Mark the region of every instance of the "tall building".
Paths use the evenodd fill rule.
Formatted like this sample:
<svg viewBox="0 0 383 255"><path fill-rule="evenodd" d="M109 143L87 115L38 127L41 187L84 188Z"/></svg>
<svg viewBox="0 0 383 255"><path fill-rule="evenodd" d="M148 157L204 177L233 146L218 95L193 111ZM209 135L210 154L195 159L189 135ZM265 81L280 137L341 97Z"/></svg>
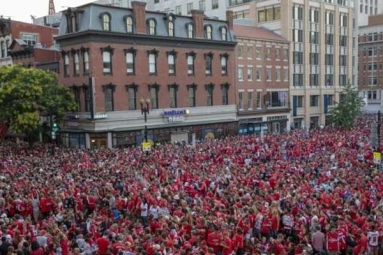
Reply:
<svg viewBox="0 0 383 255"><path fill-rule="evenodd" d="M26 23L9 19L0 18L0 65L9 65L13 63L11 57L9 53L10 48L9 48L14 40L19 40L20 44L24 46L35 47L47 49L51 48L55 48L55 43L53 37L58 34L58 29L53 28L49 27Z"/></svg>
<svg viewBox="0 0 383 255"><path fill-rule="evenodd" d="M306 0L288 0L284 1L276 0L265 0L263 1L254 1L230 6L229 9L233 11L235 17L241 18L239 14L247 10L246 19L253 20L256 25L267 28L281 35L291 42L289 50L290 98L292 113L292 127L299 128L308 128L327 124L329 119L329 109L339 100L342 89L348 82L356 85L357 78L355 66L357 44L355 43L357 15L354 9L354 0L328 0L324 1Z"/></svg>
<svg viewBox="0 0 383 255"><path fill-rule="evenodd" d="M226 11L228 4L228 0L146 0L147 4L147 9L153 11L158 11L172 13L179 15L191 15L191 10L197 9L203 11L206 16L210 18L218 19L222 20L226 19Z"/></svg>
<svg viewBox="0 0 383 255"><path fill-rule="evenodd" d="M375 111L380 110L383 105L383 32L383 14L368 17L370 18L367 26L359 27L359 34L358 41L359 45L358 64L359 79L358 83L361 96L367 99L367 105L363 108L368 111Z"/></svg>
<svg viewBox="0 0 383 255"><path fill-rule="evenodd" d="M374 15L382 14L383 10L383 1L379 0L359 0L358 4L357 2L356 8L358 8L358 16L359 21L358 22L358 26L367 26L368 24L368 20L369 16Z"/></svg>
<svg viewBox="0 0 383 255"><path fill-rule="evenodd" d="M290 112L289 91L289 47L290 43L285 38L266 29L252 26L238 25L234 25L234 31L237 42L236 56L237 76L236 86L237 90L237 103L239 123L239 135L270 133L276 134L281 132L289 127Z"/></svg>
<svg viewBox="0 0 383 255"><path fill-rule="evenodd" d="M92 148L101 147L120 147L140 144L144 138L144 125L148 127L147 138L155 142L180 141L192 141L193 137L200 139L238 133L238 125L236 113L234 76L235 71L235 49L236 43L234 39L232 12L227 12L227 21L206 19L201 11L193 10L190 17L166 13L146 11L144 2L132 2L132 9L91 3L77 8L71 8L64 12L59 35L56 39L62 50L62 59L60 65L60 83L71 87L78 107L78 112L67 116L61 127L61 141L67 146ZM149 106L150 110L146 120L141 110Z"/></svg>

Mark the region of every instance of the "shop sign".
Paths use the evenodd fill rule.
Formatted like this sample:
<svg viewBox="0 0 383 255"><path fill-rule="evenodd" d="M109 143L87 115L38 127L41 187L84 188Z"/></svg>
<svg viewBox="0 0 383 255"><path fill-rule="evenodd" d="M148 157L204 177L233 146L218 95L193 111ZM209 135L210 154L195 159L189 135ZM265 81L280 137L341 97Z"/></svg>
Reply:
<svg viewBox="0 0 383 255"><path fill-rule="evenodd" d="M149 142L142 142L141 145L142 145L142 149L144 152L152 150L151 149L151 143Z"/></svg>
<svg viewBox="0 0 383 255"><path fill-rule="evenodd" d="M171 110L164 110L162 114L165 117L164 120L165 121L172 123L175 122L181 122L185 121L185 115L189 114L189 111L185 109L175 109Z"/></svg>

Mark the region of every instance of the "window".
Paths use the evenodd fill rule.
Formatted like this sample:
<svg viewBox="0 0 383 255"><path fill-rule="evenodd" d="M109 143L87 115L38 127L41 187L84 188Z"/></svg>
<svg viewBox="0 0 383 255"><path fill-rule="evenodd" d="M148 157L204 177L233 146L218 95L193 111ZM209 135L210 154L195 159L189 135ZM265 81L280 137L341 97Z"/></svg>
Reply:
<svg viewBox="0 0 383 255"><path fill-rule="evenodd" d="M212 7L213 11L214 9L218 9L219 7L219 0L212 0Z"/></svg>
<svg viewBox="0 0 383 255"><path fill-rule="evenodd" d="M213 84L209 84L207 85L206 86L207 97L206 100L207 98L206 104L207 102L207 106L212 106L214 105L213 98L214 85Z"/></svg>
<svg viewBox="0 0 383 255"><path fill-rule="evenodd" d="M247 47L247 52L246 50L247 55L247 59L252 59L253 57L253 46L249 45Z"/></svg>
<svg viewBox="0 0 383 255"><path fill-rule="evenodd" d="M221 57L221 74L223 75L227 75L228 73L227 65L228 55L226 54L222 54Z"/></svg>
<svg viewBox="0 0 383 255"><path fill-rule="evenodd" d="M192 85L188 85L188 95L189 103L189 107L195 107L196 105L196 85L194 84Z"/></svg>
<svg viewBox="0 0 383 255"><path fill-rule="evenodd" d="M79 55L76 51L73 55L73 67L74 75L79 75Z"/></svg>
<svg viewBox="0 0 383 255"><path fill-rule="evenodd" d="M348 22L348 18L347 14L341 13L340 16L340 20L339 20L341 28L342 27L347 27Z"/></svg>
<svg viewBox="0 0 383 255"><path fill-rule="evenodd" d="M0 58L2 58L6 57L5 52L5 43L3 40L0 45Z"/></svg>
<svg viewBox="0 0 383 255"><path fill-rule="evenodd" d="M292 37L292 41L295 42L303 42L303 30L295 29L293 29Z"/></svg>
<svg viewBox="0 0 383 255"><path fill-rule="evenodd" d="M284 81L288 81L289 79L289 74L288 69L284 69Z"/></svg>
<svg viewBox="0 0 383 255"><path fill-rule="evenodd" d="M304 108L304 104L305 106L304 101L304 96L297 96L297 108Z"/></svg>
<svg viewBox="0 0 383 255"><path fill-rule="evenodd" d="M262 69L261 68L257 68L256 71L256 77L257 81L261 81L262 79Z"/></svg>
<svg viewBox="0 0 383 255"><path fill-rule="evenodd" d="M319 33L314 31L311 31L310 33L309 42L313 44L319 44Z"/></svg>
<svg viewBox="0 0 383 255"><path fill-rule="evenodd" d="M69 74L69 55L66 53L64 56L64 76L68 76Z"/></svg>
<svg viewBox="0 0 383 255"><path fill-rule="evenodd" d="M128 95L128 106L129 110L137 110L137 90L138 86L136 85L131 85L127 87Z"/></svg>
<svg viewBox="0 0 383 255"><path fill-rule="evenodd" d="M170 108L175 108L179 107L177 105L177 97L178 85L174 84L169 86L169 94L170 104Z"/></svg>
<svg viewBox="0 0 383 255"><path fill-rule="evenodd" d="M266 102L266 104L269 108L278 107L287 107L288 105L288 92L286 91L275 91L271 92L267 92L266 99L269 102Z"/></svg>
<svg viewBox="0 0 383 255"><path fill-rule="evenodd" d="M227 39L227 28L225 27L221 27L221 39L222 41L226 41Z"/></svg>
<svg viewBox="0 0 383 255"><path fill-rule="evenodd" d="M169 20L168 25L168 35L173 37L174 35L174 24L173 20ZM172 16L169 16L169 19L172 19Z"/></svg>
<svg viewBox="0 0 383 255"><path fill-rule="evenodd" d="M187 53L187 59L188 71L188 75L194 75L195 71L194 63L196 54L193 52L189 53Z"/></svg>
<svg viewBox="0 0 383 255"><path fill-rule="evenodd" d="M77 107L76 111L79 112L81 111L81 92L80 87L73 86L72 89L72 90L74 97L74 101Z"/></svg>
<svg viewBox="0 0 383 255"><path fill-rule="evenodd" d="M271 59L271 50L272 49L268 48L266 50L266 59L269 60Z"/></svg>
<svg viewBox="0 0 383 255"><path fill-rule="evenodd" d="M310 98L310 107L318 107L319 105L319 96L317 95L311 95Z"/></svg>
<svg viewBox="0 0 383 255"><path fill-rule="evenodd" d="M153 19L149 19L147 22L147 31L149 35L156 35L156 21Z"/></svg>
<svg viewBox="0 0 383 255"><path fill-rule="evenodd" d="M157 54L153 53L149 53L148 57L149 59L149 74L154 75L152 74L157 74L157 64L156 62L157 58Z"/></svg>
<svg viewBox="0 0 383 255"><path fill-rule="evenodd" d="M248 110L252 110L253 108L253 91L247 91L247 102Z"/></svg>
<svg viewBox="0 0 383 255"><path fill-rule="evenodd" d="M293 75L293 86L298 87L302 87L303 85L303 74L295 73Z"/></svg>
<svg viewBox="0 0 383 255"><path fill-rule="evenodd" d="M374 86L377 85L377 77L375 76L370 76L372 77L368 77L368 85Z"/></svg>
<svg viewBox="0 0 383 255"><path fill-rule="evenodd" d="M90 51L86 50L84 51L83 52L83 69L84 75L89 74L89 52Z"/></svg>
<svg viewBox="0 0 383 255"><path fill-rule="evenodd" d="M135 75L135 62L136 50L132 48L131 48L127 50L125 50L126 58L126 70L127 74Z"/></svg>
<svg viewBox="0 0 383 255"><path fill-rule="evenodd" d="M36 45L37 41L37 35L31 34L22 34L22 39L28 46L32 46Z"/></svg>
<svg viewBox="0 0 383 255"><path fill-rule="evenodd" d="M193 24L189 23L188 25L187 23L187 30L188 38L194 38L194 28Z"/></svg>
<svg viewBox="0 0 383 255"><path fill-rule="evenodd" d="M272 69L268 68L266 70L266 79L267 81L271 81L271 70Z"/></svg>
<svg viewBox="0 0 383 255"><path fill-rule="evenodd" d="M193 2L189 3L187 3L187 14L191 14L191 10L193 9Z"/></svg>
<svg viewBox="0 0 383 255"><path fill-rule="evenodd" d="M280 81L281 79L281 71L278 67L275 71L276 71L276 81Z"/></svg>
<svg viewBox="0 0 383 255"><path fill-rule="evenodd" d="M182 13L181 5L179 5L175 7L175 14L179 15L183 14Z"/></svg>
<svg viewBox="0 0 383 255"><path fill-rule="evenodd" d="M105 110L106 112L110 111L114 111L114 99L115 85L109 84L110 85L105 85L103 86L104 98L104 104Z"/></svg>
<svg viewBox="0 0 383 255"><path fill-rule="evenodd" d="M256 101L257 109L261 109L262 108L262 104L261 91L257 91L257 96Z"/></svg>
<svg viewBox="0 0 383 255"><path fill-rule="evenodd" d="M325 24L328 25L334 25L334 13L329 11L328 10L325 14Z"/></svg>
<svg viewBox="0 0 383 255"><path fill-rule="evenodd" d="M243 110L243 97L244 93L243 91L239 91L238 94L238 108L239 110Z"/></svg>
<svg viewBox="0 0 383 255"><path fill-rule="evenodd" d="M110 31L110 26L111 22L110 24L111 17L110 15L105 13L106 14L102 14L102 29L105 31Z"/></svg>
<svg viewBox="0 0 383 255"><path fill-rule="evenodd" d="M295 51L293 53L293 64L299 65L303 64L303 52L299 52Z"/></svg>
<svg viewBox="0 0 383 255"><path fill-rule="evenodd" d="M83 89L85 106L85 112L89 112L90 110L90 91L89 86L84 86Z"/></svg>
<svg viewBox="0 0 383 255"><path fill-rule="evenodd" d="M133 21L132 17L127 17L126 20L126 32L129 33L133 33Z"/></svg>
<svg viewBox="0 0 383 255"><path fill-rule="evenodd" d="M281 55L280 50L279 48L274 49L276 50L275 57L276 55L276 60L280 60L280 53Z"/></svg>
<svg viewBox="0 0 383 255"><path fill-rule="evenodd" d="M102 55L103 59L103 73L106 74L112 74L112 58L111 60L112 55L110 51L103 51Z"/></svg>
<svg viewBox="0 0 383 255"><path fill-rule="evenodd" d="M332 74L325 74L325 85L328 86L333 86L334 84L334 75Z"/></svg>
<svg viewBox="0 0 383 255"><path fill-rule="evenodd" d="M262 53L262 48L260 47L256 47L256 59L260 60L262 58L261 51Z"/></svg>
<svg viewBox="0 0 383 255"><path fill-rule="evenodd" d="M176 63L175 65L176 52L174 51L170 52L168 52L168 74L171 75L175 75L176 73Z"/></svg>
<svg viewBox="0 0 383 255"><path fill-rule="evenodd" d="M229 85L227 82L226 84L222 84L221 86L222 94L222 105L228 105L229 103L228 99L229 91Z"/></svg>
<svg viewBox="0 0 383 255"><path fill-rule="evenodd" d="M205 11L206 7L205 9L206 6L205 5L205 0L200 0L199 3L199 10L204 11Z"/></svg>
<svg viewBox="0 0 383 255"><path fill-rule="evenodd" d="M288 49L284 49L284 60L287 61L288 61L289 57L289 53Z"/></svg>
<svg viewBox="0 0 383 255"><path fill-rule="evenodd" d="M346 86L347 84L347 75L344 74L340 74L339 77L339 86Z"/></svg>
<svg viewBox="0 0 383 255"><path fill-rule="evenodd" d="M378 91L368 91L368 99L370 100L374 100L378 99L377 92Z"/></svg>
<svg viewBox="0 0 383 255"><path fill-rule="evenodd" d="M211 53L207 53L209 54L205 54L205 74L208 75L212 75L212 64L213 54Z"/></svg>
<svg viewBox="0 0 383 255"><path fill-rule="evenodd" d="M319 75L317 74L310 74L310 79L309 83L310 81L310 86L315 86L315 87L319 85Z"/></svg>
<svg viewBox="0 0 383 255"><path fill-rule="evenodd" d="M244 45L238 45L238 58L243 58L244 54Z"/></svg>
<svg viewBox="0 0 383 255"><path fill-rule="evenodd" d="M249 67L251 66L247 67L247 79L248 81L252 81L253 79L253 67Z"/></svg>
<svg viewBox="0 0 383 255"><path fill-rule="evenodd" d="M311 8L310 11L310 22L317 23L319 23L319 11L320 10Z"/></svg>
<svg viewBox="0 0 383 255"><path fill-rule="evenodd" d="M335 55L331 54L325 54L325 65L332 66L334 65L334 58L333 56Z"/></svg>
<svg viewBox="0 0 383 255"><path fill-rule="evenodd" d="M211 25L207 25L206 27L205 25L205 39L211 40L212 38L212 29Z"/></svg>
<svg viewBox="0 0 383 255"><path fill-rule="evenodd" d="M159 107L159 100L158 95L159 89L159 85L155 84L149 86L150 95L151 107L153 109L158 109Z"/></svg>
<svg viewBox="0 0 383 255"><path fill-rule="evenodd" d="M339 66L347 66L347 56L345 55L340 55L339 58Z"/></svg>
<svg viewBox="0 0 383 255"><path fill-rule="evenodd" d="M296 20L303 20L303 7L299 6L293 6L293 19Z"/></svg>
<svg viewBox="0 0 383 255"><path fill-rule="evenodd" d="M72 14L72 16L70 18L70 24L68 26L68 30L70 29L71 31L69 32L77 32L77 18L76 14Z"/></svg>
<svg viewBox="0 0 383 255"><path fill-rule="evenodd" d="M243 81L243 67L238 67L238 81Z"/></svg>

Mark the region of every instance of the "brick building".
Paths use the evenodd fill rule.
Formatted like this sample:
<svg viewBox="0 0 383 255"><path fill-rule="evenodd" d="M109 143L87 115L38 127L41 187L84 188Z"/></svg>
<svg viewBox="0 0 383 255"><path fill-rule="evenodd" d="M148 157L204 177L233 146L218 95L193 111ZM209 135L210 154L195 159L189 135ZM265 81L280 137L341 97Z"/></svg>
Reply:
<svg viewBox="0 0 383 255"><path fill-rule="evenodd" d="M58 61L57 57L57 53L53 53L55 50L54 36L58 34L58 29L54 28L17 21L9 19L0 18L0 65L8 65L14 63L10 52L13 49L10 49L11 45L15 46L14 50L17 51L17 57L15 63L21 63L27 66L34 66L43 65L42 61L47 63L52 61L56 62L56 70ZM51 65L45 65L46 67Z"/></svg>
<svg viewBox="0 0 383 255"><path fill-rule="evenodd" d="M288 122L290 113L289 94L289 63L288 59L289 49L289 42L285 39L269 30L252 26L238 25L234 25L234 32L236 36L237 44L236 54L237 76L237 104L239 120L239 134L243 135L256 133L260 134L263 132L279 133L288 127Z"/></svg>
<svg viewBox="0 0 383 255"><path fill-rule="evenodd" d="M150 100L150 111L147 122L149 137L152 141L190 141L194 135L198 139L237 133L234 79L235 43L232 31L232 12L227 12L227 21L223 21L206 19L201 11L193 10L191 17L146 11L144 2L132 2L132 9L100 5L92 3L65 11L57 40L62 50L62 60L60 66L60 83L72 87L78 107L78 113L72 115L62 124L61 141L68 146L81 147L106 147L127 146L140 144L143 139L144 118L141 113L140 99Z"/></svg>
<svg viewBox="0 0 383 255"><path fill-rule="evenodd" d="M359 45L358 64L358 76L359 80L358 82L359 90L362 96L367 99L367 103L366 110L380 110L383 103L383 65L382 67L383 59L383 14L370 16L367 26L359 27L359 36L358 41Z"/></svg>

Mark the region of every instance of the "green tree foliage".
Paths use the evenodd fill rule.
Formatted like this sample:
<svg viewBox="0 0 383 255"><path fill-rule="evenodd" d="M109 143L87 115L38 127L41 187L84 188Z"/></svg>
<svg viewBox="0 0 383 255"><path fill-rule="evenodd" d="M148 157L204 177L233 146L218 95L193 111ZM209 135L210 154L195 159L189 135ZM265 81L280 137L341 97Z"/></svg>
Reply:
<svg viewBox="0 0 383 255"><path fill-rule="evenodd" d="M358 95L358 90L354 87L348 82L340 96L340 99L336 106L330 110L332 124L336 127L351 128L354 124L355 119L356 119L360 112L360 110L364 103L362 98Z"/></svg>
<svg viewBox="0 0 383 255"><path fill-rule="evenodd" d="M5 66L0 67L0 121L9 123L11 129L16 133L33 134L40 129L40 114L54 115L58 118L63 117L65 113L75 110L75 104L71 93L66 87L60 86L54 73L49 72L39 69L27 68L17 65Z"/></svg>

